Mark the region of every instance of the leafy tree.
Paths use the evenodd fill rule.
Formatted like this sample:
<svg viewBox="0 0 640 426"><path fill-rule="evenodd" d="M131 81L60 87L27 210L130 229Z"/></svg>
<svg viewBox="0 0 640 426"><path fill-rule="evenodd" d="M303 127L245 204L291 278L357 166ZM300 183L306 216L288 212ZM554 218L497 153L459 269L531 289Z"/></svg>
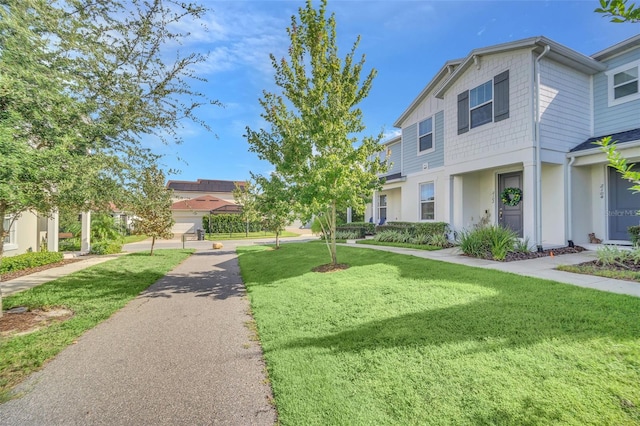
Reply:
<svg viewBox="0 0 640 426"><path fill-rule="evenodd" d="M635 3L629 3L628 0L600 0L600 7L595 9L595 12L603 14L606 17L610 17L612 22L618 23L625 22L630 22L635 23L640 22L640 8L636 7Z"/></svg>
<svg viewBox="0 0 640 426"><path fill-rule="evenodd" d="M263 220L265 228L275 233L276 237L276 248L280 248L280 236L285 227L293 221L295 202L286 184L277 174L273 173L269 178L259 175L251 175L257 184L251 188L255 188L256 194L256 206Z"/></svg>
<svg viewBox="0 0 640 426"><path fill-rule="evenodd" d="M206 125L196 116L196 109L205 104L215 103L191 88L189 80L202 80L192 72L192 66L207 58L197 53L182 54L177 48L188 33L181 33L179 29L198 24L206 9L196 4L174 0L55 0L3 0L0 4L0 218L11 217L11 226L23 212L31 210L44 214L61 207L92 208L116 200L122 193L117 189L132 178L135 171L155 162L156 156L140 144L141 134L153 134L165 141L180 141L180 131L184 118ZM8 232L0 220L0 238ZM0 243L0 262L3 253Z"/></svg>
<svg viewBox="0 0 640 426"><path fill-rule="evenodd" d="M325 17L327 0L322 0L318 11L312 7L311 0L307 0L305 8L299 8L299 20L294 15L287 30L290 40L289 59L270 56L275 73L275 82L282 93L264 92L260 103L264 111L261 116L270 124L270 129L255 131L247 128L247 137L251 151L256 152L260 158L270 162L289 193L297 202L295 206L300 217L308 221L313 215L321 220L326 235L330 235L327 244L333 266L337 265L335 234L337 210L362 206L373 190L380 187L378 176L386 166L373 155L380 150L379 142L382 136L364 137L359 141L356 136L365 129L362 120L362 111L356 106L368 95L376 71L372 69L362 83L360 77L365 61L364 55L358 60L354 57L359 41L359 37L343 60L338 54L335 16Z"/></svg>
<svg viewBox="0 0 640 426"><path fill-rule="evenodd" d="M237 204L242 207L241 216L245 223L245 234L248 238L250 223L259 219L259 213L257 209L255 188L251 182L245 182L241 184L239 182L235 182L235 186L233 193L234 199Z"/></svg>
<svg viewBox="0 0 640 426"><path fill-rule="evenodd" d="M135 225L136 229L152 238L151 249L150 255L153 255L154 246L156 238L167 239L172 238L171 230L174 223L171 210L172 201L171 197L172 193L166 186L164 173L156 167L152 166L143 170L139 182L139 187L133 194L131 202L131 208L135 216Z"/></svg>

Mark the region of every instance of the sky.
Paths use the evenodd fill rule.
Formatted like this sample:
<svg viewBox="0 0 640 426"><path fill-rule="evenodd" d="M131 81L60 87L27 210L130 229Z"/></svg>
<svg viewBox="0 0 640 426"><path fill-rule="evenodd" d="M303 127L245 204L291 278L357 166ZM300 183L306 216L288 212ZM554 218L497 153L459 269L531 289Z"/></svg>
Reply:
<svg viewBox="0 0 640 426"><path fill-rule="evenodd" d="M362 37L355 56L366 55L364 78L372 68L378 71L369 96L360 103L367 135L376 135L383 131L386 139L400 133L393 124L447 60L462 58L474 49L536 36L544 36L586 55L590 55L640 33L640 24L614 23L593 11L599 4L598 0L474 1L458 1L328 0L327 12L335 14L339 54L343 58L351 48L357 37ZM286 30L305 0L220 1L200 0L212 10L203 18L207 29L190 24L188 30L192 33L180 49L209 53L207 61L196 65L195 72L207 83L194 81L194 87L222 104L200 109L198 116L211 127L211 131L188 121L181 130L184 143L164 145L148 137L143 142L155 152L163 155L162 163L165 169L178 169L168 179L194 181L198 179L245 180L253 174L268 174L274 168L251 151L244 135L247 126L253 130L268 129L268 124L261 117L259 101L264 91L277 92L269 54L286 58L289 41ZM314 7L318 7L320 0L313 0Z"/></svg>

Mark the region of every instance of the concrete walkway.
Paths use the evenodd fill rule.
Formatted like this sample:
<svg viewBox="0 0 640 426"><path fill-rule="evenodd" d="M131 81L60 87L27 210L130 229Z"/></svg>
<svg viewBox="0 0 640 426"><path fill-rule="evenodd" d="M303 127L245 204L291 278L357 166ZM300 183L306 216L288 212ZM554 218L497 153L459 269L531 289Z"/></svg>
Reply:
<svg viewBox="0 0 640 426"><path fill-rule="evenodd" d="M273 425L277 414L271 403L271 392L265 377L261 350L246 325L250 320L249 305L239 273L234 246L230 244L228 249L221 251L203 250L197 252L112 317L86 333L73 345L64 350L41 371L30 376L17 390L25 395L0 405L0 425L168 425L190 424L249 425Z"/></svg>

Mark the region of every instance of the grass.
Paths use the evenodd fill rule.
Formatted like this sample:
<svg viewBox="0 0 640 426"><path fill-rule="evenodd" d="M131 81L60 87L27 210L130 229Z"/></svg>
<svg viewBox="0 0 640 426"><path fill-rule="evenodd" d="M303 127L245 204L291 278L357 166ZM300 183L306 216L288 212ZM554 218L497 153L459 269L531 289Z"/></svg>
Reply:
<svg viewBox="0 0 640 426"><path fill-rule="evenodd" d="M430 246L432 245L418 244L405 243L395 242L384 242L376 241L369 239L363 240L357 240L356 243L359 244L383 246L397 247L414 249L431 251L440 250L442 247Z"/></svg>
<svg viewBox="0 0 640 426"><path fill-rule="evenodd" d="M259 232L249 232L247 237L246 232L238 233L228 233L206 234L205 236L206 240L214 241L235 240L251 239L268 238L275 238L275 233L271 232L265 232L261 231ZM289 231L283 231L280 235L280 237L296 237L300 235Z"/></svg>
<svg viewBox="0 0 640 426"><path fill-rule="evenodd" d="M640 298L606 293L517 275L377 251L338 246L338 261L352 266L344 271L323 274L310 272L311 268L329 261L325 248L315 244L287 244L277 251L259 247L239 248L241 271L248 290L282 425L365 425L369 424L402 425L541 425L556 424L579 425L638 425L640 416Z"/></svg>
<svg viewBox="0 0 640 426"><path fill-rule="evenodd" d="M90 267L64 277L5 298L3 302L5 310L22 305L31 308L64 307L73 311L75 316L65 322L57 323L33 333L0 339L0 401L8 400L10 389L29 374L39 369L45 362L53 357L84 333L106 319L189 256L194 250L156 250L153 257L146 252L129 254L101 264Z"/></svg>
<svg viewBox="0 0 640 426"><path fill-rule="evenodd" d="M127 244L132 243L143 241L150 237L146 236L148 235L126 235L123 240L123 244Z"/></svg>
<svg viewBox="0 0 640 426"><path fill-rule="evenodd" d="M599 276L609 278L616 279L639 282L640 284L640 272L631 270L615 269L597 266L592 264L593 265L561 265L557 267L558 270L575 273Z"/></svg>

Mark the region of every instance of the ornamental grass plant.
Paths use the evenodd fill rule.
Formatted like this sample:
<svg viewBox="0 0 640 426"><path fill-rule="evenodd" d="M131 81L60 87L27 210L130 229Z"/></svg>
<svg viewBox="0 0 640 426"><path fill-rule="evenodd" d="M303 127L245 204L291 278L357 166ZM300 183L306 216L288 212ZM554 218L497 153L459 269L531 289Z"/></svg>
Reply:
<svg viewBox="0 0 640 426"><path fill-rule="evenodd" d="M471 230L464 231L459 234L458 244L463 253L469 256L481 258L487 258L500 261L504 260L509 252L514 250L518 238L513 230L495 225L489 225L491 226L481 227Z"/></svg>

